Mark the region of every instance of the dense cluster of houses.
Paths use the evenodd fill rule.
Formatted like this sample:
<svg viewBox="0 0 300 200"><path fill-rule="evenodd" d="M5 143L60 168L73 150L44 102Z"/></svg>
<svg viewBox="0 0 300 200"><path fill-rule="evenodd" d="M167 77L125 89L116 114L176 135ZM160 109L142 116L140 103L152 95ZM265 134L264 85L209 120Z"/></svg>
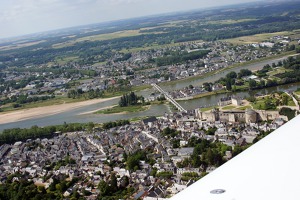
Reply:
<svg viewBox="0 0 300 200"><path fill-rule="evenodd" d="M0 146L0 181L5 182L9 174L20 173L34 181L36 185L41 185L47 188L52 183L54 178L62 176L71 180L75 177L79 178L77 182L65 191L63 195L68 196L75 190L81 192L83 188L93 194L88 198L94 199L99 193L98 185L101 180L107 181L114 172L118 178L118 184L122 184L125 176L129 178L129 184L136 190L132 197L136 199L141 198L149 200L169 197L184 189L193 183L193 179L187 180L182 178L184 173L195 173L199 175L213 171L215 166L209 166L205 168L178 167L177 163L192 155L194 148L188 146L189 138L194 137L212 141L218 141L233 148L237 145L251 144L261 131L266 131L277 128L285 122L281 118L276 118L270 123L259 123L230 122L216 119L214 120L202 119L197 110L183 113L166 114L160 118L152 117L127 125L106 130L97 130L59 134L53 138L43 138L18 142L12 145L6 144ZM139 160L139 168L135 170L128 170L124 161L124 156L147 149L151 151L152 163L143 160ZM176 137L179 141L179 147L174 148L169 138L162 135L162 131L167 127L181 132ZM159 173L164 172L171 172L171 178L154 177L151 173L154 169ZM212 127L216 128L215 135L208 135L205 131ZM232 156L231 151L227 151L223 158L229 160ZM18 181L17 177L12 181Z"/></svg>

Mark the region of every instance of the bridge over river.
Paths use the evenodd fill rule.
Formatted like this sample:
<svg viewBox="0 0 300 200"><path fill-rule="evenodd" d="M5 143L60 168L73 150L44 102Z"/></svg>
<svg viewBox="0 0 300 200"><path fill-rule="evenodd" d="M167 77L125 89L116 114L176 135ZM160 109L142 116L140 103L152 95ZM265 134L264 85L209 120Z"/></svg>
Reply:
<svg viewBox="0 0 300 200"><path fill-rule="evenodd" d="M159 86L156 84L151 84L153 87L154 88L164 95L166 99L174 105L179 111L183 112L187 112L187 110L185 109L178 103L166 92Z"/></svg>

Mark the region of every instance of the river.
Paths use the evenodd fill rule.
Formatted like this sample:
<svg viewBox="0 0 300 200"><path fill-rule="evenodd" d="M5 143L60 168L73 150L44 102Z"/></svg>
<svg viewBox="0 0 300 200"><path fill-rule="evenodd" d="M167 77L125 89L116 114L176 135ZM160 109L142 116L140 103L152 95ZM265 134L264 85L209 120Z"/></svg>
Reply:
<svg viewBox="0 0 300 200"><path fill-rule="evenodd" d="M122 114L113 114L109 115L99 114L91 114L79 115L82 113L92 111L101 108L113 105L118 103L118 98L113 100L109 101L91 105L65 112L53 115L35 119L29 119L12 123L2 124L0 126L0 131L11 128L28 128L35 125L41 126L45 126L61 124L65 123L75 123L77 122L82 123L91 122L100 123L118 120L123 119L128 119L140 117L151 116L160 116L166 113L172 112L169 106L164 104L158 105L151 105L150 109L143 111L134 113ZM164 90L169 91L176 89L180 89L189 85L201 85L205 82L213 82L217 80L221 77L226 75L229 71L235 71L237 72L243 69L257 70L262 68L265 64L270 64L286 58L284 58L269 61L265 61L258 63L226 70L219 74L216 74L205 78L201 78L190 81L186 80L186 81L177 82L171 85L163 85L161 86ZM216 105L219 99L222 97L229 95L230 94L217 94L209 96L185 101L179 101L178 103L188 110L195 109L201 107L207 107ZM275 91L294 90L300 87L300 83L295 83L297 84L292 84L280 86L248 92L247 91L235 93L238 97L247 97L252 94L265 94L270 93ZM155 90L151 89L148 89L137 93L140 95L147 96Z"/></svg>

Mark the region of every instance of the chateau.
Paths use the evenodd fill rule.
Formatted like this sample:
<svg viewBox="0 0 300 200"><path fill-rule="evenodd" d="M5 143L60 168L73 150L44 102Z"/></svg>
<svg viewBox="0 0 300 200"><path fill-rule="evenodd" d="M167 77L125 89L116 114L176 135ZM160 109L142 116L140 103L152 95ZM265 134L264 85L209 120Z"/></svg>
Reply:
<svg viewBox="0 0 300 200"><path fill-rule="evenodd" d="M255 110L251 109L241 110L237 110L221 111L218 109L213 109L209 111L203 112L198 109L194 112L196 112L196 116L198 119L207 121L211 122L218 121L235 123L236 122L244 122L249 124L251 123L255 123L259 121L263 121L274 120L277 118L281 118L287 121L288 120L286 116L281 116L278 111L273 111Z"/></svg>

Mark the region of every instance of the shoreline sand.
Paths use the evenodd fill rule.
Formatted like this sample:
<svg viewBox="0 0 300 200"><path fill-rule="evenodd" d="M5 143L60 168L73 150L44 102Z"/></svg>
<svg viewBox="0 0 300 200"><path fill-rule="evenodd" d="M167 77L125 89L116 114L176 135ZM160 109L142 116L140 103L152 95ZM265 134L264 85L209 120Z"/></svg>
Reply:
<svg viewBox="0 0 300 200"><path fill-rule="evenodd" d="M73 103L69 103L57 105L48 106L42 107L25 109L6 113L0 114L0 124L4 124L9 123L21 121L29 119L33 119L41 117L44 117L64 112L69 111L73 109L79 108L90 105L107 101L115 99L120 97L111 97L113 98L99 99L95 99L79 102Z"/></svg>

